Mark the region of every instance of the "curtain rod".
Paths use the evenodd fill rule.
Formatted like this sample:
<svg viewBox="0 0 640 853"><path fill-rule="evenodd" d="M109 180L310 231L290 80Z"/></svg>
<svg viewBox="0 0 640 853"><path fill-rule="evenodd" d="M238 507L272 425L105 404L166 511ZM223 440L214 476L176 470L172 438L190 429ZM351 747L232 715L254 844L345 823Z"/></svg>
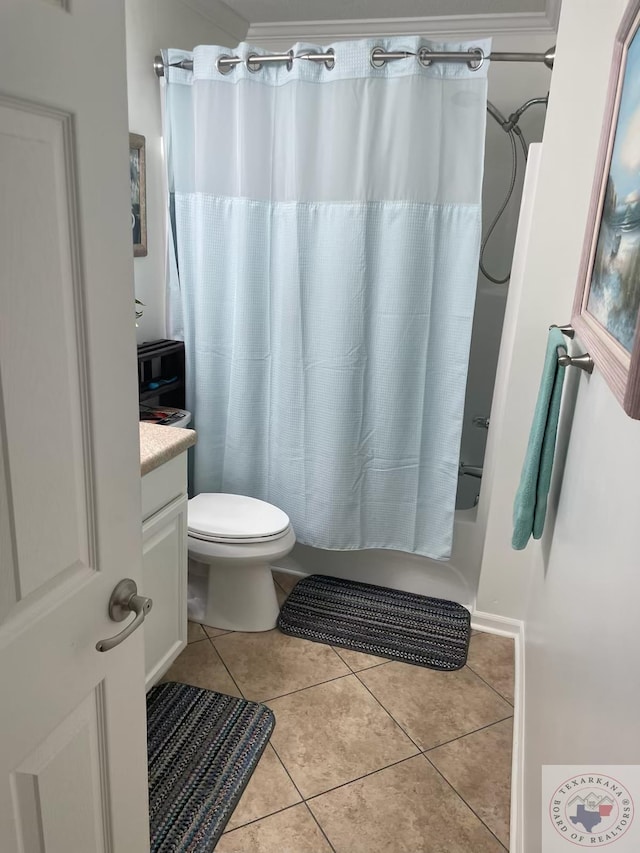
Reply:
<svg viewBox="0 0 640 853"><path fill-rule="evenodd" d="M416 57L422 66L427 67L433 62L457 62L466 63L471 70L478 70L487 58L492 61L521 62L541 62L552 70L555 58L555 44L544 53L502 52L493 52L487 55L479 48L472 48L467 52L432 51L423 46L417 53L407 51L387 52L379 47L373 48L370 55L371 65L375 68L382 68L386 62ZM249 54L245 60L237 56L223 55L218 58L216 65L218 71L223 74L228 74L238 65L244 63L249 71L258 72L264 64L285 63L290 71L294 60L304 60L324 63L329 70L335 66L334 50L330 49L323 53L310 52L294 55L292 50L281 54ZM153 66L157 77L164 76L165 68L162 57L158 55L154 60ZM186 59L168 66L189 70L193 70L193 61Z"/></svg>

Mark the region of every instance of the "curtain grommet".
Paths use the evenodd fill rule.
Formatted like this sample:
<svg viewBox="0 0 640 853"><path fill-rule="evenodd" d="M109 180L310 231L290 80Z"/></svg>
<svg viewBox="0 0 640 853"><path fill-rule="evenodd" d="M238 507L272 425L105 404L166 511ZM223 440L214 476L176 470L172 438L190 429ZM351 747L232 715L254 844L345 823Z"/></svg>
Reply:
<svg viewBox="0 0 640 853"><path fill-rule="evenodd" d="M334 49L330 48L325 51L326 54L330 54L332 58L324 60L325 69L329 70L333 70L335 66L335 53Z"/></svg>
<svg viewBox="0 0 640 853"><path fill-rule="evenodd" d="M386 64L386 60L380 57L380 54L384 54L385 50L380 47L375 47L371 50L370 57L370 63L373 68L378 69L383 68Z"/></svg>
<svg viewBox="0 0 640 853"><path fill-rule="evenodd" d="M252 73L255 73L261 70L263 66L262 62L259 61L259 55L255 53L251 53L246 57L245 64L248 71Z"/></svg>
<svg viewBox="0 0 640 853"><path fill-rule="evenodd" d="M428 68L433 64L433 60L428 58L428 56L432 51L425 47L421 47L418 51L417 55L418 61L422 67Z"/></svg>
<svg viewBox="0 0 640 853"><path fill-rule="evenodd" d="M483 50L478 47L473 48L469 48L468 52L475 55L476 59L476 65L473 59L466 63L471 71L476 71L480 69L483 65L485 60L485 55Z"/></svg>
<svg viewBox="0 0 640 853"><path fill-rule="evenodd" d="M287 71L291 71L293 67L293 61L295 57L293 51L294 50L289 50L287 56L288 54L288 59L286 62L286 67Z"/></svg>
<svg viewBox="0 0 640 853"><path fill-rule="evenodd" d="M236 64L240 61L239 58L234 56L224 54L219 56L216 62L216 69L220 74L227 75L233 71ZM232 60L232 62L226 62L222 63L223 60Z"/></svg>

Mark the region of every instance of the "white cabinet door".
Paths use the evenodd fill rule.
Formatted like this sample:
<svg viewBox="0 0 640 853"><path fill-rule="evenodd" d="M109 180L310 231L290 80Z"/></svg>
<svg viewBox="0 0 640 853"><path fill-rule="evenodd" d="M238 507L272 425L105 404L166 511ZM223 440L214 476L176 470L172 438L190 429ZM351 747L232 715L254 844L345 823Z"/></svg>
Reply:
<svg viewBox="0 0 640 853"><path fill-rule="evenodd" d="M187 644L187 496L183 495L155 514L143 526L143 580L145 595L152 597L154 603L153 618L144 625L146 682L147 691L159 680Z"/></svg>
<svg viewBox="0 0 640 853"><path fill-rule="evenodd" d="M126 576L141 584L140 494L132 249L129 190L124 17L123 0L1 0L0 7L0 685L0 850L4 853L145 853L149 848L143 638L140 630L108 653L97 652L96 643L124 627L109 620L107 606L113 587Z"/></svg>

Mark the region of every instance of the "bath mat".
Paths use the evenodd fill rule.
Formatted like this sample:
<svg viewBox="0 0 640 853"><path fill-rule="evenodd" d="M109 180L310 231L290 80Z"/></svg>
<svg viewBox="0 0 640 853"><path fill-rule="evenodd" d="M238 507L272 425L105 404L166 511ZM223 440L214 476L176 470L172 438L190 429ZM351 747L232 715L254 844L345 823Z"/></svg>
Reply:
<svg viewBox="0 0 640 853"><path fill-rule="evenodd" d="M275 724L273 712L264 705L183 684L168 682L152 688L147 697L149 796L152 853L209 853L213 851L268 741Z"/></svg>
<svg viewBox="0 0 640 853"><path fill-rule="evenodd" d="M302 638L435 669L450 671L460 669L466 663L470 634L470 612L455 602L322 575L313 575L302 580L296 585L281 609L278 625L283 632Z"/></svg>

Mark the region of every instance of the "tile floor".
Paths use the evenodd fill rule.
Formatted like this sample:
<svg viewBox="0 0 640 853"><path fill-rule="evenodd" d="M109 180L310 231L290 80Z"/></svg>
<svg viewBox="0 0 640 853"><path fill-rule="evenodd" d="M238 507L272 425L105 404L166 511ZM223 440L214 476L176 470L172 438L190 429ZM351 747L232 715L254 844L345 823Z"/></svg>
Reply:
<svg viewBox="0 0 640 853"><path fill-rule="evenodd" d="M276 630L259 634L234 633L189 623L189 644L165 677L268 704L278 720L272 738L216 848L216 853L437 853L501 853L508 848L510 778L513 706L514 653L512 640L474 631L466 668L453 673L444 673L290 637ZM273 573L281 603L298 579L290 575Z"/></svg>

